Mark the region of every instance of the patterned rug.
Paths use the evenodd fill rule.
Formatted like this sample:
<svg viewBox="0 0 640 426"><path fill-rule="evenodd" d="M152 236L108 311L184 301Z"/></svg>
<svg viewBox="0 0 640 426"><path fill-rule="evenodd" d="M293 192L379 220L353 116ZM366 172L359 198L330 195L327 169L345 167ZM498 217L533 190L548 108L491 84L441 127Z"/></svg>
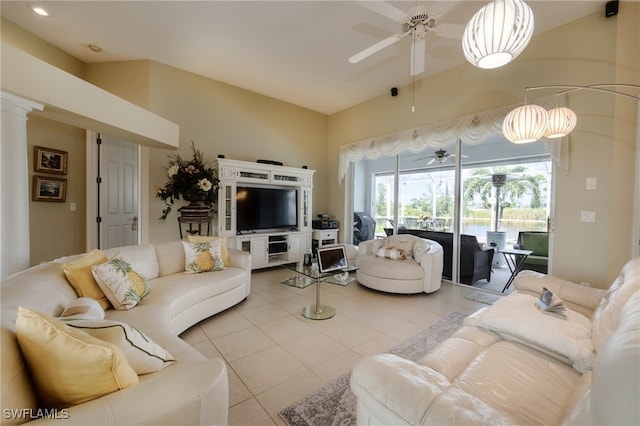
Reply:
<svg viewBox="0 0 640 426"><path fill-rule="evenodd" d="M350 373L347 373L300 400L279 413L285 422L291 426L311 426L324 425L347 426L356 424L356 398L350 391ZM466 315L456 312L452 312L418 334L394 347L387 352L415 361L420 358L439 343L453 334L461 325Z"/></svg>

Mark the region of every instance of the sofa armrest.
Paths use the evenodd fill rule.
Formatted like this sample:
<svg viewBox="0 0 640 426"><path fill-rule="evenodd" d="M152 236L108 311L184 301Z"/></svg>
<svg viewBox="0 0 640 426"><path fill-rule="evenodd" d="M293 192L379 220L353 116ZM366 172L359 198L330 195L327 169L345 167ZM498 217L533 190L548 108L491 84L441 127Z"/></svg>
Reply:
<svg viewBox="0 0 640 426"><path fill-rule="evenodd" d="M369 254L374 254L381 246L386 240L384 239L373 239L371 240L361 241L358 246L358 252L357 256L363 256Z"/></svg>
<svg viewBox="0 0 640 426"><path fill-rule="evenodd" d="M252 263L252 259L250 253L235 249L228 248L230 263L231 261L231 266L249 271L251 271Z"/></svg>
<svg viewBox="0 0 640 426"><path fill-rule="evenodd" d="M602 299L606 294L606 290L588 287L572 282L544 274L528 270L524 270L519 273L514 281L515 288L519 292L537 295L541 294L544 286L564 301L575 305L579 308L586 308L590 312L580 312L583 313L588 313L587 317L590 317L590 313L594 311Z"/></svg>
<svg viewBox="0 0 640 426"><path fill-rule="evenodd" d="M228 380L225 363L221 358L211 359L170 366L160 372L142 376L139 384L69 408L66 415L58 409L58 418L41 418L28 424L36 425L123 425L146 424L200 424L204 425L227 424L228 412Z"/></svg>
<svg viewBox="0 0 640 426"><path fill-rule="evenodd" d="M381 424L513 424L515 422L474 396L465 392L454 385L442 375L430 368L391 354L384 354L367 357L357 364L352 373L350 381L351 388L358 400L358 421L363 413Z"/></svg>

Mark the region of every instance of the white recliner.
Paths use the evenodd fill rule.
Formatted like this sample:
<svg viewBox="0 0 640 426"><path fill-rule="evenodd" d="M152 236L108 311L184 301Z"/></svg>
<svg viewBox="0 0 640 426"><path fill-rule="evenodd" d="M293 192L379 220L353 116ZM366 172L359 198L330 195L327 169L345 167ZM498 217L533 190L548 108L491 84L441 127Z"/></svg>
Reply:
<svg viewBox="0 0 640 426"><path fill-rule="evenodd" d="M437 291L441 286L441 279L443 268L443 247L436 242L417 237L409 234L400 234L381 239L368 240L360 243L356 260L357 271L356 276L359 283L367 287L384 292L407 294L424 292L429 293ZM385 258L380 250L385 248L390 242L392 246L409 247L412 253L410 258L399 260Z"/></svg>

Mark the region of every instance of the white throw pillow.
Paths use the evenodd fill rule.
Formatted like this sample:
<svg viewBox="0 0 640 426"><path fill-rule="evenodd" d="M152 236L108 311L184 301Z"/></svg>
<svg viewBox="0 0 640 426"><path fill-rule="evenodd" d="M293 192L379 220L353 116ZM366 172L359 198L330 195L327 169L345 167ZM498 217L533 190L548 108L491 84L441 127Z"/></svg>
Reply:
<svg viewBox="0 0 640 426"><path fill-rule="evenodd" d="M408 258L406 251L402 249L392 248L380 248L376 253L377 257L389 259L394 260L403 260Z"/></svg>
<svg viewBox="0 0 640 426"><path fill-rule="evenodd" d="M409 258L413 256L412 252L414 243L412 240L406 240L399 238L389 238L385 241L384 248L389 249L396 249L403 250L405 258Z"/></svg>
<svg viewBox="0 0 640 426"><path fill-rule="evenodd" d="M136 306L149 292L150 288L146 279L131 263L128 257L120 252L106 262L101 264L92 266L92 272L100 288L105 294L116 310L129 310Z"/></svg>
<svg viewBox="0 0 640 426"><path fill-rule="evenodd" d="M169 354L167 350L155 342L139 330L125 323L112 320L64 320L65 324L77 329L81 329L91 336L118 346L124 354L129 364L138 375L146 374L156 372L169 365L175 362L175 359Z"/></svg>
<svg viewBox="0 0 640 426"><path fill-rule="evenodd" d="M102 320L105 316L105 312L98 301L94 299L86 297L80 297L72 302L65 308L60 316L63 319L93 319Z"/></svg>
<svg viewBox="0 0 640 426"><path fill-rule="evenodd" d="M198 273L212 271L218 271L224 269L224 262L222 258L222 254L221 247L222 241L218 238L217 240L200 242L195 243L183 241L185 256L185 273Z"/></svg>

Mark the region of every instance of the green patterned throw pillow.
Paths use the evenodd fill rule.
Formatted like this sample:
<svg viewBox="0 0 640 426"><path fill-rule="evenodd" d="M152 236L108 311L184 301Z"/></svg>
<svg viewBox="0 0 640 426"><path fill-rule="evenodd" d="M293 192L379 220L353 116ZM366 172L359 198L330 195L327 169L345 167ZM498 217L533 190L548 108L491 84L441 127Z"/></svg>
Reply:
<svg viewBox="0 0 640 426"><path fill-rule="evenodd" d="M128 257L122 253L118 253L106 262L101 264L92 266L92 272L98 284L116 310L129 310L136 306L149 292L150 288L145 277L135 269Z"/></svg>
<svg viewBox="0 0 640 426"><path fill-rule="evenodd" d="M183 242L185 254L185 273L198 273L212 271L218 271L224 269L224 264L221 251L221 240L218 239L214 241L193 243L184 241Z"/></svg>

